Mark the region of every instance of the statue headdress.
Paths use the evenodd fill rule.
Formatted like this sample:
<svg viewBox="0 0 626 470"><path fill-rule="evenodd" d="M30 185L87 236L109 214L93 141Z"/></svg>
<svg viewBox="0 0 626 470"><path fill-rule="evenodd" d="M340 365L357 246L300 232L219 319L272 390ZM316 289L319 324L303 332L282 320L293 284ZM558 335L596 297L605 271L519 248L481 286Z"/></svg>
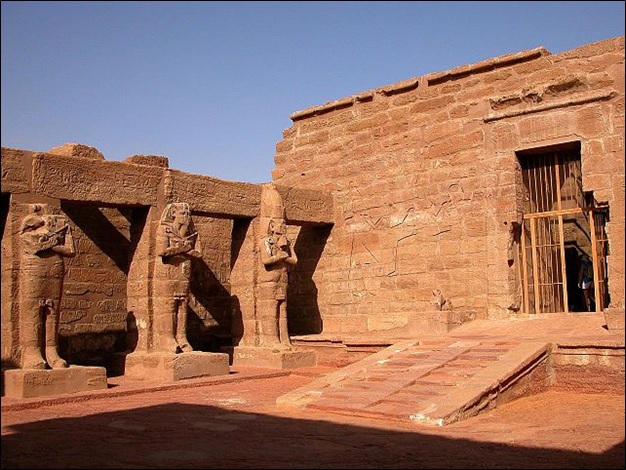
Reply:
<svg viewBox="0 0 626 470"><path fill-rule="evenodd" d="M282 198L273 183L269 183L262 185L260 215L263 218L284 219L284 207Z"/></svg>

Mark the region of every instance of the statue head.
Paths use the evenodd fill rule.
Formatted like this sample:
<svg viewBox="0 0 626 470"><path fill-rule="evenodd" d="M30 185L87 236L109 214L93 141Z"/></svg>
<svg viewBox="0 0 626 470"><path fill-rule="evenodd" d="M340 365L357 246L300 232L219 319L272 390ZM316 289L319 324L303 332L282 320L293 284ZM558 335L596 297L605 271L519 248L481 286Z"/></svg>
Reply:
<svg viewBox="0 0 626 470"><path fill-rule="evenodd" d="M169 203L166 207L162 215L161 220L161 224L170 224L177 223L183 225L189 224L191 214L189 204L187 203Z"/></svg>
<svg viewBox="0 0 626 470"><path fill-rule="evenodd" d="M49 232L55 232L67 225L67 218L63 215L51 212L47 204L29 204L29 213L23 220L20 229L20 233L36 230L42 227Z"/></svg>

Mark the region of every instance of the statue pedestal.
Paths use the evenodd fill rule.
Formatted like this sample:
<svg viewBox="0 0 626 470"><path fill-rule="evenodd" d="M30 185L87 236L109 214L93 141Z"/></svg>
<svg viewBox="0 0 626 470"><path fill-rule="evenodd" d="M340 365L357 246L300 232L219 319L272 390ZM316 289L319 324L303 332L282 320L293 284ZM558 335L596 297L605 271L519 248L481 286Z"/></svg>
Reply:
<svg viewBox="0 0 626 470"><path fill-rule="evenodd" d="M65 394L106 389L107 383L106 369L102 367L82 366L70 366L69 368L57 369L12 369L4 371L4 393L6 397L23 398L32 398L52 395Z"/></svg>
<svg viewBox="0 0 626 470"><path fill-rule="evenodd" d="M312 367L317 365L316 353L312 351L281 350L262 347L231 347L222 348L230 357L233 365L239 365L253 367L261 367L287 369L306 367Z"/></svg>
<svg viewBox="0 0 626 470"><path fill-rule="evenodd" d="M154 353L134 352L126 356L124 375L133 379L167 381L174 381L192 378L230 374L228 354L222 353L198 352L194 351L179 354L152 352Z"/></svg>

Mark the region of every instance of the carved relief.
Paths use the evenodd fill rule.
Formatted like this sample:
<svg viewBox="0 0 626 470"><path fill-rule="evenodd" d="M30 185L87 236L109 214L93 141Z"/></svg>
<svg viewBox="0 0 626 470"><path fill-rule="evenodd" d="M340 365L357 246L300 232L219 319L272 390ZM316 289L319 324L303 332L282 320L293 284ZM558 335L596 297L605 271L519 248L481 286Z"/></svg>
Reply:
<svg viewBox="0 0 626 470"><path fill-rule="evenodd" d="M54 368L67 368L67 362L58 355L59 310L65 273L64 257L74 257L76 253L71 229L65 216L50 213L46 204L34 204L29 206L30 212L23 220L19 232L21 244L20 293L20 320L19 324L22 368L43 369L47 367Z"/></svg>
<svg viewBox="0 0 626 470"><path fill-rule="evenodd" d="M451 310L452 306L450 300L444 297L443 293L441 289L434 289L432 293L433 295L433 303L435 306L436 310L440 311L444 311Z"/></svg>

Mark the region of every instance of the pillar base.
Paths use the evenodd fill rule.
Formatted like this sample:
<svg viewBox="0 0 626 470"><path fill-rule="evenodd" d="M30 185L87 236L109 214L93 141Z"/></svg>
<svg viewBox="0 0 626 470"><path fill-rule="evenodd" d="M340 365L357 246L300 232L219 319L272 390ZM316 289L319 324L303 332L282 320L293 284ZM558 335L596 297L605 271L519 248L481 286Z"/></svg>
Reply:
<svg viewBox="0 0 626 470"><path fill-rule="evenodd" d="M68 368L58 369L12 369L4 371L4 395L8 397L21 398L31 398L98 390L107 389L107 376L105 367L87 366L72 366Z"/></svg>
<svg viewBox="0 0 626 470"><path fill-rule="evenodd" d="M281 350L262 347L251 347L227 346L221 350L227 352L232 364L244 366L288 369L304 367L313 367L317 365L316 353L312 351Z"/></svg>
<svg viewBox="0 0 626 470"><path fill-rule="evenodd" d="M229 374L229 358L227 354L223 353L198 352L194 351L178 354L153 352L155 353L133 352L126 356L124 376L134 379L156 381L175 381L185 379Z"/></svg>

